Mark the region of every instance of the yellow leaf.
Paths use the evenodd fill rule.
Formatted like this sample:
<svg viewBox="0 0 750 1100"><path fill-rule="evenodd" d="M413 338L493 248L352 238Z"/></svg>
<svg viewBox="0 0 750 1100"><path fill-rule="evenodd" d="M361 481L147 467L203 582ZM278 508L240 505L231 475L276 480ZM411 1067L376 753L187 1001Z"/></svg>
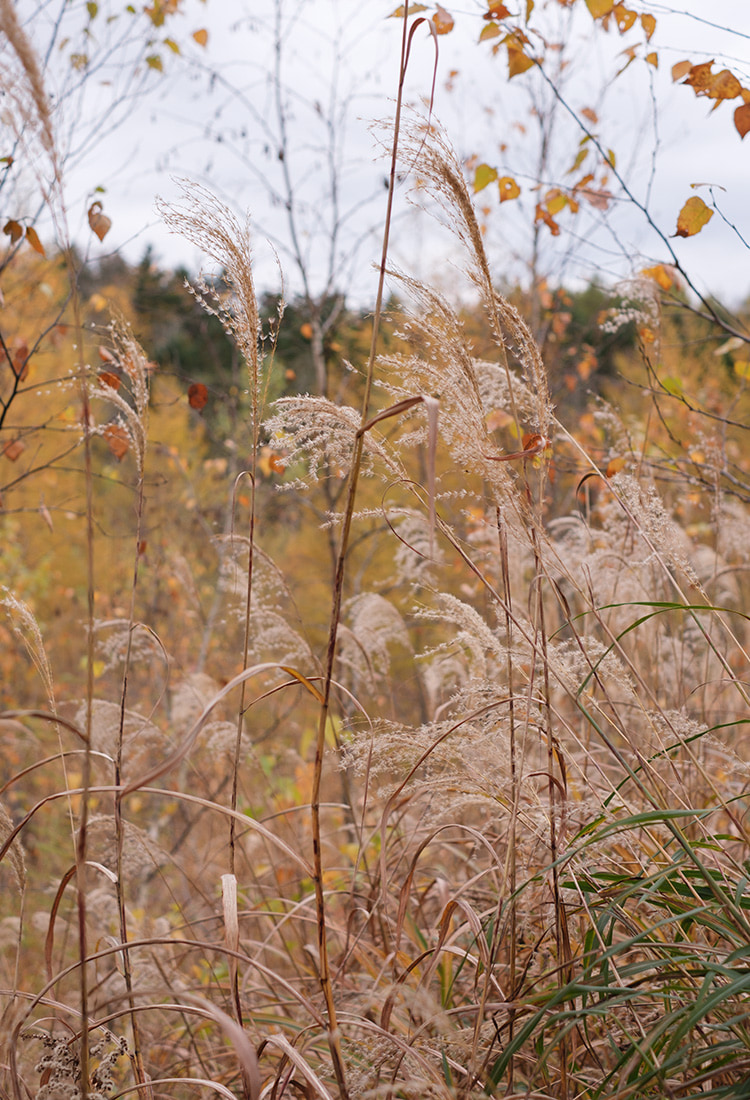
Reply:
<svg viewBox="0 0 750 1100"><path fill-rule="evenodd" d="M670 275L664 265L660 264L643 270L643 274L655 281L662 290L667 291L673 286L673 281Z"/></svg>
<svg viewBox="0 0 750 1100"><path fill-rule="evenodd" d="M171 51L180 56L181 51L178 43L174 40L170 38L164 38L164 45L168 47Z"/></svg>
<svg viewBox="0 0 750 1100"><path fill-rule="evenodd" d="M646 35L647 40L650 40L656 28L656 18L651 14L645 13L640 16L641 24Z"/></svg>
<svg viewBox="0 0 750 1100"><path fill-rule="evenodd" d="M427 5L421 4L409 4L409 15L410 15L428 10ZM392 12L388 18L403 18L404 14L404 6L402 4Z"/></svg>
<svg viewBox="0 0 750 1100"><path fill-rule="evenodd" d="M746 381L750 381L750 361L746 360L738 360L733 363L733 370L738 377Z"/></svg>
<svg viewBox="0 0 750 1100"><path fill-rule="evenodd" d="M558 189L553 189L548 191L545 197L545 205L548 211L553 217L564 209L567 203L567 197Z"/></svg>
<svg viewBox="0 0 750 1100"><path fill-rule="evenodd" d="M624 456L621 456L611 459L606 468L606 477L610 478L620 471L625 467L627 460Z"/></svg>
<svg viewBox="0 0 750 1100"><path fill-rule="evenodd" d="M517 183L512 177L504 176L498 180L500 203L517 198L521 194L521 189Z"/></svg>
<svg viewBox="0 0 750 1100"><path fill-rule="evenodd" d="M163 63L161 57L157 54L153 54L146 57L146 62L149 68L153 69L160 72L163 72Z"/></svg>
<svg viewBox="0 0 750 1100"><path fill-rule="evenodd" d="M26 227L25 235L26 239L33 249L39 254L44 256L46 255L45 250L34 228L30 226Z"/></svg>
<svg viewBox="0 0 750 1100"><path fill-rule="evenodd" d="M197 44L202 47L206 47L208 40L208 31L204 28L202 28L193 32L192 37Z"/></svg>
<svg viewBox="0 0 750 1100"><path fill-rule="evenodd" d="M500 26L494 22L489 22L482 30L479 37L479 41L485 41L499 36L502 32Z"/></svg>
<svg viewBox="0 0 750 1100"><path fill-rule="evenodd" d="M525 20L527 24L534 8L535 4L535 0L526 0L526 9Z"/></svg>
<svg viewBox="0 0 750 1100"><path fill-rule="evenodd" d="M508 65L509 79L524 72L531 68L534 64L533 59L527 56L522 49L515 45L509 43L507 47L508 55Z"/></svg>
<svg viewBox="0 0 750 1100"><path fill-rule="evenodd" d="M571 174L577 170L582 164L588 155L588 148L584 145L578 152L572 166L568 169L566 174Z"/></svg>
<svg viewBox="0 0 750 1100"><path fill-rule="evenodd" d="M496 169L486 164L481 164L476 168L473 187L474 192L477 193L485 188L491 183L498 179L498 173Z"/></svg>
<svg viewBox="0 0 750 1100"><path fill-rule="evenodd" d="M713 215L713 211L708 208L702 199L697 196L693 196L686 201L679 214L675 236L684 237L689 237L698 233L707 223Z"/></svg>
<svg viewBox="0 0 750 1100"><path fill-rule="evenodd" d="M658 68L658 54L653 51L646 55L645 59L646 63L651 64L654 68Z"/></svg>
<svg viewBox="0 0 750 1100"><path fill-rule="evenodd" d="M450 33L454 27L454 19L440 4L436 4L436 11L431 20L433 27L438 35L442 35Z"/></svg>
<svg viewBox="0 0 750 1100"><path fill-rule="evenodd" d="M586 4L593 18L596 19L602 18L612 12L614 5L614 0L586 0Z"/></svg>

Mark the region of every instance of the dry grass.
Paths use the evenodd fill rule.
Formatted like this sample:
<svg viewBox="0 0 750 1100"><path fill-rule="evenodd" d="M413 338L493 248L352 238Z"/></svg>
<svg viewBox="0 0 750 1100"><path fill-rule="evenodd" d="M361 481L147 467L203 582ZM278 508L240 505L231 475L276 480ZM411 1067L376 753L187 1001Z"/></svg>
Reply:
<svg viewBox="0 0 750 1100"><path fill-rule="evenodd" d="M270 562L255 491L247 530L226 535L222 562L223 669L174 671L161 623L139 619L141 537L148 514L148 369L129 332L117 329L111 351L127 390L94 390L128 438L134 461L133 571L130 586L104 571L125 613L97 624L90 644L87 698L65 697L52 686L55 663L31 610L9 593L5 601L42 678L39 711L1 715L9 745L26 738L1 793L14 814L0 808L2 854L11 870L4 896L0 1076L4 1095L45 1099L126 1094L364 1097L742 1097L750 1075L747 767L742 758L747 711L747 515L717 495L706 504L715 526L708 537L689 536L640 464L607 478L553 414L539 351L520 315L494 288L461 170L442 136L415 128L406 145L463 241L497 347L495 362L476 361L450 305L427 286L401 279L412 299L411 354L371 363L374 397L356 410L305 397L278 403L266 430L288 465L287 487L315 495L321 478L350 478L346 513L328 517L341 540L338 572L326 594L333 609L327 650L321 608L293 602L308 580L296 575L292 549ZM228 265L231 297L214 304L247 359L253 396L251 481L256 486L265 387L247 234L210 200L191 190L189 211L168 216ZM598 492L589 511L548 518L549 448L518 442L526 433L572 451ZM487 424L500 411L517 427L501 441Z"/></svg>

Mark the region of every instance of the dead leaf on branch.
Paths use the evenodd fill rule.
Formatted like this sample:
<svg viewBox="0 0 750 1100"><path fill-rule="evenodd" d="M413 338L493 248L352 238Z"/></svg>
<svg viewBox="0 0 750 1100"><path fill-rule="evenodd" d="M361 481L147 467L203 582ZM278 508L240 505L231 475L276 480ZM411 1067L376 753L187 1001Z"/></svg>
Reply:
<svg viewBox="0 0 750 1100"><path fill-rule="evenodd" d="M742 140L750 130L750 103L744 103L734 111L734 124Z"/></svg>
<svg viewBox="0 0 750 1100"><path fill-rule="evenodd" d="M431 21L436 33L442 35L450 33L454 27L454 20L450 13L443 8L440 4L436 4L436 13L432 17Z"/></svg>
<svg viewBox="0 0 750 1100"><path fill-rule="evenodd" d="M188 390L188 400L190 407L197 411L201 411L206 406L208 399L208 391L206 386L202 383L193 383Z"/></svg>
<svg viewBox="0 0 750 1100"><path fill-rule="evenodd" d="M682 237L689 237L698 233L713 216L713 211L709 209L703 200L697 196L693 196L686 201L679 214L675 236Z"/></svg>
<svg viewBox="0 0 750 1100"><path fill-rule="evenodd" d="M101 242L110 230L112 224L111 219L103 214L103 207L101 201L95 201L90 207L88 211L88 221L91 229Z"/></svg>
<svg viewBox="0 0 750 1100"><path fill-rule="evenodd" d="M25 450L25 445L21 439L16 439L11 441L10 441L3 446L2 453L9 461L15 462Z"/></svg>
<svg viewBox="0 0 750 1100"><path fill-rule="evenodd" d="M3 233L9 236L12 244L14 244L23 237L24 230L21 224L14 219L9 219L3 227Z"/></svg>
<svg viewBox="0 0 750 1100"><path fill-rule="evenodd" d="M26 240L37 253L44 257L46 256L45 250L35 230L32 226L27 226L25 232Z"/></svg>
<svg viewBox="0 0 750 1100"><path fill-rule="evenodd" d="M104 430L103 435L107 443L109 450L113 455L120 463L130 448L130 440L127 431L122 425L113 423L108 425Z"/></svg>

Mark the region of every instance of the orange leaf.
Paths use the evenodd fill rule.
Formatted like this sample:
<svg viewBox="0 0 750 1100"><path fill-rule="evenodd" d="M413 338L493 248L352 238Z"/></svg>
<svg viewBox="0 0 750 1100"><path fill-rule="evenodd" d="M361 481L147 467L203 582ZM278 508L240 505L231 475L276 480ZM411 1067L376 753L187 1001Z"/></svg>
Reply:
<svg viewBox="0 0 750 1100"><path fill-rule="evenodd" d="M25 236L27 241L36 252L42 256L46 255L45 250L34 228L30 226L26 226Z"/></svg>
<svg viewBox="0 0 750 1100"><path fill-rule="evenodd" d="M3 233L9 236L13 245L23 236L23 228L19 222L14 219L9 219L3 227Z"/></svg>
<svg viewBox="0 0 750 1100"><path fill-rule="evenodd" d="M535 223L542 221L548 226L553 236L558 236L560 232L560 227L545 208L540 204L536 204Z"/></svg>
<svg viewBox="0 0 750 1100"><path fill-rule="evenodd" d="M111 423L105 428L103 434L112 455L120 462L128 452L130 445L130 440L126 430L121 424Z"/></svg>
<svg viewBox="0 0 750 1100"><path fill-rule="evenodd" d="M29 365L29 349L27 344L22 338L15 341L11 365L15 375L21 381L25 380L28 375Z"/></svg>
<svg viewBox="0 0 750 1100"><path fill-rule="evenodd" d="M651 14L645 13L640 16L641 24L646 35L647 40L650 40L656 28L656 18Z"/></svg>
<svg viewBox="0 0 750 1100"><path fill-rule="evenodd" d="M3 448L3 455L11 461L14 462L18 459L25 449L25 445L21 439L16 439L5 444Z"/></svg>
<svg viewBox="0 0 750 1100"><path fill-rule="evenodd" d="M202 47L206 47L209 35L207 29L202 28L193 32L192 37L197 44Z"/></svg>
<svg viewBox="0 0 750 1100"><path fill-rule="evenodd" d="M488 165L483 163L476 168L473 186L474 193L481 191L491 183L498 179L498 173L496 169Z"/></svg>
<svg viewBox="0 0 750 1100"><path fill-rule="evenodd" d="M673 284L673 280L664 265L658 263L658 265L644 269L643 274L655 281L660 288L665 291L670 290Z"/></svg>
<svg viewBox="0 0 750 1100"><path fill-rule="evenodd" d="M436 13L432 17L431 21L436 32L439 35L450 33L454 27L454 19L440 4L436 4Z"/></svg>
<svg viewBox="0 0 750 1100"><path fill-rule="evenodd" d="M304 322L300 327L300 333L304 338L308 340L312 340L313 334L313 326L308 322Z"/></svg>
<svg viewBox="0 0 750 1100"><path fill-rule="evenodd" d="M524 72L531 68L534 64L534 60L526 55L522 49L515 45L509 43L507 47L508 57L508 67L509 79Z"/></svg>
<svg viewBox="0 0 750 1100"><path fill-rule="evenodd" d="M634 11L625 7L624 3L616 3L613 10L619 31L623 33L630 29L636 21L637 13Z"/></svg>
<svg viewBox="0 0 750 1100"><path fill-rule="evenodd" d="M500 203L517 198L520 194L521 190L518 184L512 177L504 176L498 180Z"/></svg>
<svg viewBox="0 0 750 1100"><path fill-rule="evenodd" d="M190 407L198 411L202 410L206 406L208 399L208 391L206 386L202 383L193 383L188 390L188 399Z"/></svg>
<svg viewBox="0 0 750 1100"><path fill-rule="evenodd" d="M671 73L672 81L676 82L689 73L692 67L691 62L687 61L682 61L672 66Z"/></svg>
<svg viewBox="0 0 750 1100"><path fill-rule="evenodd" d="M483 16L483 20L489 20L509 18L511 14L504 3L498 2L495 0L489 0L489 9Z"/></svg>
<svg viewBox="0 0 750 1100"><path fill-rule="evenodd" d="M98 375L99 382L104 386L108 387L116 391L121 387L121 379L116 375L108 371L101 371Z"/></svg>
<svg viewBox="0 0 750 1100"><path fill-rule="evenodd" d="M586 4L593 18L598 19L602 18L612 12L614 5L614 0L586 0Z"/></svg>
<svg viewBox="0 0 750 1100"><path fill-rule="evenodd" d="M598 117L596 113L593 109L587 107L581 110L581 115L593 124L596 125L598 121Z"/></svg>
<svg viewBox="0 0 750 1100"><path fill-rule="evenodd" d="M654 50L646 55L645 60L646 62L655 68L658 68L658 55Z"/></svg>
<svg viewBox="0 0 750 1100"><path fill-rule="evenodd" d="M611 459L606 468L606 477L610 478L623 469L626 464L627 460L625 457L622 456Z"/></svg>
<svg viewBox="0 0 750 1100"><path fill-rule="evenodd" d="M737 130L743 139L750 130L750 103L744 103L736 109L734 113L734 123Z"/></svg>
<svg viewBox="0 0 750 1100"><path fill-rule="evenodd" d="M709 209L701 198L697 196L693 196L686 201L679 214L675 236L684 237L689 237L698 233L707 223L713 215L713 211Z"/></svg>
<svg viewBox="0 0 750 1100"><path fill-rule="evenodd" d="M109 231L112 224L111 220L107 216L103 214L103 207L101 201L96 201L90 207L88 211L88 221L91 229L101 242Z"/></svg>

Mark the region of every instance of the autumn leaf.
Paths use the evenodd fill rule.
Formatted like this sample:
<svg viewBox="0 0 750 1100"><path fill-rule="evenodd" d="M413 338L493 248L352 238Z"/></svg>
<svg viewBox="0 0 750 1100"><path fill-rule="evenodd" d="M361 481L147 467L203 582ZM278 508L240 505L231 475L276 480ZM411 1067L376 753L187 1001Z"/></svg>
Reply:
<svg viewBox="0 0 750 1100"><path fill-rule="evenodd" d="M421 4L409 4L409 15L414 14L428 10L427 5ZM404 6L401 5L393 11L387 18L403 18L404 14Z"/></svg>
<svg viewBox="0 0 750 1100"><path fill-rule="evenodd" d="M103 214L103 207L101 201L96 201L90 207L88 211L88 221L91 229L101 242L110 230L112 224L111 219Z"/></svg>
<svg viewBox="0 0 750 1100"><path fill-rule="evenodd" d="M697 196L693 196L686 201L679 214L675 236L682 237L689 237L698 233L707 223L713 215L713 211L709 209L701 198Z"/></svg>
<svg viewBox="0 0 750 1100"><path fill-rule="evenodd" d="M44 257L46 255L44 247L41 242L35 229L31 226L27 226L25 232L26 239L33 249L39 254Z"/></svg>
<svg viewBox="0 0 750 1100"><path fill-rule="evenodd" d="M433 27L438 35L442 35L450 33L454 27L454 19L440 4L436 4L436 11L431 20Z"/></svg>
<svg viewBox="0 0 750 1100"><path fill-rule="evenodd" d="M14 219L9 219L3 227L3 233L11 238L11 244L15 244L23 235L24 231L20 223Z"/></svg>
<svg viewBox="0 0 750 1100"><path fill-rule="evenodd" d="M308 322L304 322L300 327L300 333L304 339L312 340L313 336L313 326Z"/></svg>
<svg viewBox="0 0 750 1100"><path fill-rule="evenodd" d="M501 27L495 22L490 22L481 30L479 37L480 42L488 40L500 36L502 32Z"/></svg>
<svg viewBox="0 0 750 1100"><path fill-rule="evenodd" d="M750 130L750 103L744 103L736 109L734 113L734 124L742 140Z"/></svg>
<svg viewBox="0 0 750 1100"><path fill-rule="evenodd" d="M10 462L15 462L25 450L25 445L21 439L17 439L8 442L3 446L2 453Z"/></svg>
<svg viewBox="0 0 750 1100"><path fill-rule="evenodd" d="M605 472L606 477L610 478L623 469L627 462L626 457L620 456L610 459Z"/></svg>
<svg viewBox="0 0 750 1100"><path fill-rule="evenodd" d="M512 177L504 176L498 180L498 184L500 203L517 198L521 192L520 187Z"/></svg>
<svg viewBox="0 0 750 1100"><path fill-rule="evenodd" d="M207 44L209 35L207 29L201 28L192 33L192 37L198 45L205 48Z"/></svg>
<svg viewBox="0 0 750 1100"><path fill-rule="evenodd" d="M130 440L126 429L120 424L113 423L106 426L103 433L104 438L112 455L119 461L120 463L130 448Z"/></svg>
<svg viewBox="0 0 750 1100"><path fill-rule="evenodd" d="M598 122L598 117L596 113L593 109L587 107L581 110L581 115L595 126Z"/></svg>
<svg viewBox="0 0 750 1100"><path fill-rule="evenodd" d="M616 3L613 10L619 31L623 34L632 27L635 22L637 17L637 13L631 9L626 8L623 3Z"/></svg>
<svg viewBox="0 0 750 1100"><path fill-rule="evenodd" d="M660 264L644 269L642 273L647 277L655 281L660 288L665 291L670 290L673 284L672 278L664 265Z"/></svg>
<svg viewBox="0 0 750 1100"><path fill-rule="evenodd" d="M208 391L206 386L202 383L193 383L188 390L188 399L190 407L200 412L206 406L208 399Z"/></svg>
<svg viewBox="0 0 750 1100"><path fill-rule="evenodd" d="M509 42L507 47L508 59L508 70L509 78L519 75L531 68L534 64L533 59L526 55L522 49L516 45Z"/></svg>
<svg viewBox="0 0 750 1100"><path fill-rule="evenodd" d="M652 51L646 55L645 60L647 64L649 64L653 67L658 69L658 54Z"/></svg>
<svg viewBox="0 0 750 1100"><path fill-rule="evenodd" d="M148 67L159 72L163 72L163 63L161 57L157 54L151 54L146 57L146 63Z"/></svg>
<svg viewBox="0 0 750 1100"><path fill-rule="evenodd" d="M29 371L29 349L27 343L22 339L18 339L15 343L13 349L11 364L14 373L19 380L23 381L27 378Z"/></svg>
<svg viewBox="0 0 750 1100"><path fill-rule="evenodd" d="M680 80L690 72L692 65L690 61L681 61L672 66L671 73L672 81L675 82Z"/></svg>
<svg viewBox="0 0 750 1100"><path fill-rule="evenodd" d="M121 379L116 375L108 371L101 371L98 375L99 382L102 386L107 387L115 391L119 390L121 383Z"/></svg>
<svg viewBox="0 0 750 1100"><path fill-rule="evenodd" d="M504 3L497 2L493 2L493 0L488 0L489 4L489 9L483 16L483 20L489 20L509 18L511 14Z"/></svg>
<svg viewBox="0 0 750 1100"><path fill-rule="evenodd" d="M593 18L598 19L602 18L612 12L614 7L614 0L585 0L587 6Z"/></svg>
<svg viewBox="0 0 750 1100"><path fill-rule="evenodd" d="M654 33L656 28L656 19L651 13L644 13L640 15L641 24L646 36L647 40L650 40Z"/></svg>
<svg viewBox="0 0 750 1100"><path fill-rule="evenodd" d="M608 209L611 200L613 196L609 191L586 188L582 188L578 193L591 205L596 209L604 211Z"/></svg>
<svg viewBox="0 0 750 1100"><path fill-rule="evenodd" d="M554 216L562 211L565 207L567 203L567 197L560 190L555 188L548 191L545 197L545 206L549 213Z"/></svg>
<svg viewBox="0 0 750 1100"><path fill-rule="evenodd" d="M558 236L560 232L560 227L546 209L541 204L537 204L535 216L535 224L541 221L548 226L553 236Z"/></svg>
<svg viewBox="0 0 750 1100"><path fill-rule="evenodd" d="M498 173L496 169L484 163L478 166L475 172L473 187L474 193L478 193L485 188L491 183L498 179Z"/></svg>

